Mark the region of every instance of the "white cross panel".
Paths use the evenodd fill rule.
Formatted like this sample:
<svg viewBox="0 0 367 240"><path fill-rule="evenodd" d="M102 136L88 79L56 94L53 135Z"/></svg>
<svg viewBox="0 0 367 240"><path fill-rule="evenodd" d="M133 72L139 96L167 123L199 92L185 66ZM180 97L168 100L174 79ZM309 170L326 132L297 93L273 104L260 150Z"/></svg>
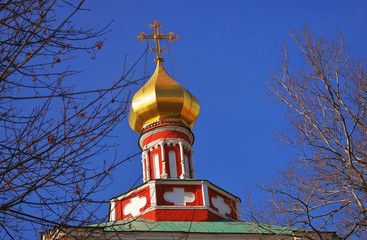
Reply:
<svg viewBox="0 0 367 240"><path fill-rule="evenodd" d="M193 193L184 191L184 188L173 188L173 191L165 192L163 196L166 201L174 203L174 205L181 206L186 206L187 203L190 203L194 201L195 200L195 196Z"/></svg>
<svg viewBox="0 0 367 240"><path fill-rule="evenodd" d="M123 214L126 215L131 214L133 218L140 215L140 209L146 205L147 201L146 197L143 196L143 197L136 196L136 197L131 198L130 202L128 204L127 203L123 209Z"/></svg>
<svg viewBox="0 0 367 240"><path fill-rule="evenodd" d="M231 209L229 205L226 203L222 197L218 195L217 197L212 197L211 199L212 203L218 210L218 212L224 215L231 213Z"/></svg>

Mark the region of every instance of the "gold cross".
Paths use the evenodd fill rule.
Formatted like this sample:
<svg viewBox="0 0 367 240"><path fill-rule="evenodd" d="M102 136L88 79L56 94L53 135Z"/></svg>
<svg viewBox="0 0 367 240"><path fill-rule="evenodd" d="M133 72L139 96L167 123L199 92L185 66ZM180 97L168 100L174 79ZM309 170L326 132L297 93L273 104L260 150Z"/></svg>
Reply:
<svg viewBox="0 0 367 240"><path fill-rule="evenodd" d="M149 27L154 28L154 34L152 35L145 35L144 31L143 33L142 31L139 36L136 36L136 38L141 39L142 43L143 41L144 43L145 39L154 39L156 46L156 48L150 47L151 50L157 54L156 58L155 59L156 62L159 61L163 62L164 60L160 53L164 52L166 49L166 47L162 48L161 49L160 42L163 39L169 39L171 43L172 41L173 43L174 39L178 39L180 37L176 35L172 32L173 31L169 32L169 35L164 35L159 33L159 28L162 28L163 26L162 24L158 24L158 21L156 20L155 19L153 24L149 24Z"/></svg>

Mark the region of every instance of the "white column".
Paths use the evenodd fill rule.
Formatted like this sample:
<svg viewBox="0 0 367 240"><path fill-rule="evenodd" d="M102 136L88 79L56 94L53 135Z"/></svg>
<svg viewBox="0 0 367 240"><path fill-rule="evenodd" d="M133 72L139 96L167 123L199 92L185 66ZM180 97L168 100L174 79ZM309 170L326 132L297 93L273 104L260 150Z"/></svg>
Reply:
<svg viewBox="0 0 367 240"><path fill-rule="evenodd" d="M160 144L161 149L161 153L162 167L162 172L161 177L163 178L167 178L168 176L167 177L166 167L165 152L164 146L165 142L164 139Z"/></svg>
<svg viewBox="0 0 367 240"><path fill-rule="evenodd" d="M149 149L147 149L146 152L146 159L145 157L146 163L146 178L148 182L151 178L150 173L151 170L149 162Z"/></svg>
<svg viewBox="0 0 367 240"><path fill-rule="evenodd" d="M141 163L142 161L143 176L143 182L146 182L147 181L146 174L146 168L145 164L146 158L147 153L146 155L146 150L143 150L142 154L142 158Z"/></svg>
<svg viewBox="0 0 367 240"><path fill-rule="evenodd" d="M180 177L182 179L184 179L186 176L185 166L184 161L184 153L183 144L181 140L179 140L180 155L181 161L181 165L182 173Z"/></svg>

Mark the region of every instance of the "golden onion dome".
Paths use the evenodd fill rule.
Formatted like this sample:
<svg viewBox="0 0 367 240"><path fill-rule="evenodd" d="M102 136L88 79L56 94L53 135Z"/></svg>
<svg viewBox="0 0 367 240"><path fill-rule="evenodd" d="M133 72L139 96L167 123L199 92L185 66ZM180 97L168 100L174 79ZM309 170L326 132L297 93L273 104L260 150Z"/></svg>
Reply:
<svg viewBox="0 0 367 240"><path fill-rule="evenodd" d="M131 128L136 132L141 133L143 129L153 123L167 121L178 121L185 124L191 128L193 127L200 110L200 105L194 96L168 75L163 66L161 61L157 61L157 66L152 76L148 81L141 89L137 91L133 97L129 114L129 123Z"/></svg>

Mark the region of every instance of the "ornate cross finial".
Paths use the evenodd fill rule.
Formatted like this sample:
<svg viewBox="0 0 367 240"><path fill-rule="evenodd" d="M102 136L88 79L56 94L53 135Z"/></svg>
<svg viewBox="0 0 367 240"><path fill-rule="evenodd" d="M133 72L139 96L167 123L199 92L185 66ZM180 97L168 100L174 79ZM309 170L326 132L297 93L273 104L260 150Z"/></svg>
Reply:
<svg viewBox="0 0 367 240"><path fill-rule="evenodd" d="M178 39L180 37L176 35L172 32L173 31L169 32L169 35L164 35L159 33L159 28L162 28L163 26L162 24L158 24L158 21L156 20L155 19L153 24L149 24L149 27L154 28L154 34L152 35L145 35L144 31L143 33L142 31L139 36L136 36L136 38L140 38L143 43L145 40L146 39L154 39L156 46L156 48L150 47L151 50L157 54L156 58L155 59L156 63L158 61L163 62L164 59L163 58L161 55L161 53L165 51L167 47L161 48L160 43L161 40L164 39L169 39L171 43L172 41L173 43L174 39Z"/></svg>

